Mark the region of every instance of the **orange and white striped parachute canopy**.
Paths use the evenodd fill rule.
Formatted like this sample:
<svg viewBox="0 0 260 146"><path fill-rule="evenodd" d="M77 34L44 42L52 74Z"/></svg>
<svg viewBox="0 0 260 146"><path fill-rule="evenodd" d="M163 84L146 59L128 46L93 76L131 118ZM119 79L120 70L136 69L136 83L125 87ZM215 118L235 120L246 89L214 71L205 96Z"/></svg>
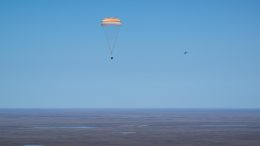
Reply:
<svg viewBox="0 0 260 146"><path fill-rule="evenodd" d="M101 21L101 25L103 26L107 26L114 25L118 26L122 25L122 23L120 19L119 18L111 17L107 17L109 18L105 18Z"/></svg>

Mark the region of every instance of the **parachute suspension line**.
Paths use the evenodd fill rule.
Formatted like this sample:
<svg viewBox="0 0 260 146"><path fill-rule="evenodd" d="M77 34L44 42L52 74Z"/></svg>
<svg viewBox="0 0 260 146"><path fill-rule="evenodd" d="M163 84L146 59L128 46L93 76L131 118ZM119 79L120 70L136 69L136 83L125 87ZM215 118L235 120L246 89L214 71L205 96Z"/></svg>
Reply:
<svg viewBox="0 0 260 146"><path fill-rule="evenodd" d="M115 26L113 27L118 27L116 30L114 38L112 40L110 37L108 30L107 31L105 27L110 27L108 26L103 26L103 30L105 35L108 46L109 51L111 59L113 59L113 55L114 49L116 45L116 41L117 42L120 30L121 27L119 26Z"/></svg>
<svg viewBox="0 0 260 146"><path fill-rule="evenodd" d="M105 35L106 39L106 40L110 54L112 53L111 50L110 41L109 40L109 36L107 32L103 26L103 31Z"/></svg>
<svg viewBox="0 0 260 146"><path fill-rule="evenodd" d="M113 54L113 52L115 48L118 38L121 26L120 28L120 26L116 26L118 27L115 37L114 41L112 42L112 46L111 55L114 55ZM113 57L113 56L112 56L112 57Z"/></svg>

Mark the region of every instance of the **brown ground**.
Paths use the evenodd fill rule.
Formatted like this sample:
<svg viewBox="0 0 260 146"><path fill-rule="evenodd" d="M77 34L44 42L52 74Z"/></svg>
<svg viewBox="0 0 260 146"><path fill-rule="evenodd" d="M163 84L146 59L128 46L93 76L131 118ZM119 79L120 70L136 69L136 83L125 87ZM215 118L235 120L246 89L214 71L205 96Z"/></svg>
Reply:
<svg viewBox="0 0 260 146"><path fill-rule="evenodd" d="M178 110L174 109L168 110L151 110L141 110L111 109L107 110L81 109L62 109L36 110L0 109L0 146L22 146L28 144L40 144L46 146L260 146L260 111L254 110Z"/></svg>

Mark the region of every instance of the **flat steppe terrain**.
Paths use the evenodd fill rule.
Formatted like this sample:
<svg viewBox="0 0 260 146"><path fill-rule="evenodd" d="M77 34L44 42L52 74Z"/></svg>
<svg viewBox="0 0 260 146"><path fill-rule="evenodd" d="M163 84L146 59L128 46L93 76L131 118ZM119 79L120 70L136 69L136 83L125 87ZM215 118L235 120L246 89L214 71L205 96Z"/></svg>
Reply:
<svg viewBox="0 0 260 146"><path fill-rule="evenodd" d="M16 146L33 145L56 146L260 146L260 110L229 110L207 109L0 109L0 146Z"/></svg>

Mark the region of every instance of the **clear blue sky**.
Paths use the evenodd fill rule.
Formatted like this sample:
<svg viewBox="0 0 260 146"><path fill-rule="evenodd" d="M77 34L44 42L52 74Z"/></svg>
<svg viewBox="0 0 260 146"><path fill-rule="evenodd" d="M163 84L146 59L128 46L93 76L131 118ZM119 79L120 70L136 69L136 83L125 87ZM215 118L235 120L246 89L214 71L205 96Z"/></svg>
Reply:
<svg viewBox="0 0 260 146"><path fill-rule="evenodd" d="M59 0L0 0L0 108L7 108L92 108L238 108L260 108L260 1L256 0L173 0L83 0ZM121 30L115 53L115 60L109 61L109 54L103 31L99 24L101 19L108 16L120 17L124 24ZM186 55L182 54L186 50L190 52Z"/></svg>

